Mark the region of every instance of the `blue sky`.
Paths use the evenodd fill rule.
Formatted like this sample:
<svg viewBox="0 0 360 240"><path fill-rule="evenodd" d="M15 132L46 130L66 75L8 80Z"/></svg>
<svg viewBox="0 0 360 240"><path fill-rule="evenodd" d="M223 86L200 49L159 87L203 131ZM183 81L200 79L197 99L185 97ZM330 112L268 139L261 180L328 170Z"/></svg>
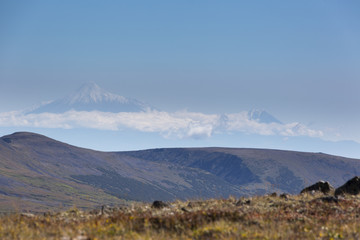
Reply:
<svg viewBox="0 0 360 240"><path fill-rule="evenodd" d="M360 13L360 1L269 1L0 1L0 113L25 108L33 104L61 97L77 88L84 82L93 81L114 93L139 99L166 111L186 110L207 113L234 113L251 109L264 109L285 122L301 122L314 128L329 132L329 138L340 140L348 139L360 142L360 112L357 108L360 104Z"/></svg>

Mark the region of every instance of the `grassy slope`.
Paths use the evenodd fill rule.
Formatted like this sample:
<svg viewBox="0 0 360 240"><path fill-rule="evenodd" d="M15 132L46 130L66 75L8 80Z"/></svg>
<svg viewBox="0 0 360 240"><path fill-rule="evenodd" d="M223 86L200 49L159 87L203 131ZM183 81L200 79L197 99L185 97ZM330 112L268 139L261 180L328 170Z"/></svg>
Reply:
<svg viewBox="0 0 360 240"><path fill-rule="evenodd" d="M170 148L166 149L154 149L119 153L152 162L170 163L199 168L225 180L243 190L246 190L249 195L266 193L270 190L280 192L287 192L292 194L296 194L306 186L320 180L328 181L336 187L341 185L345 181L352 177L360 174L360 163L358 159L353 159L319 153L311 153L291 151L264 149L226 148Z"/></svg>
<svg viewBox="0 0 360 240"><path fill-rule="evenodd" d="M3 194L0 194L0 212L13 212L17 210L27 210L43 212L51 209L55 209L59 210L68 208L75 205L80 206L84 209L94 208L99 205L99 202L106 204L118 204L125 203L126 201L106 193L103 190L95 188L91 186L64 179L56 179L41 175L27 174L22 175L17 173L0 169L0 174L4 177L8 177L12 180L16 180L17 186L5 185L1 187Z"/></svg>
<svg viewBox="0 0 360 240"><path fill-rule="evenodd" d="M0 143L0 212L13 211L17 209L24 210L41 211L75 205L82 208L92 208L96 206L107 204L118 204L125 201L121 199L143 201L185 199L201 196L209 198L216 196L228 196L238 190L222 179L197 169L157 163L148 162L123 155L100 152L74 147L40 135L31 133L16 133L11 135L2 137ZM7 204L11 200L16 204Z"/></svg>
<svg viewBox="0 0 360 240"><path fill-rule="evenodd" d="M17 133L0 138L0 212L18 210L45 211L49 209L63 209L75 205L83 209L87 209L106 204L121 204L125 199L133 201L173 200L180 199L209 198L218 197L259 195L271 192L285 192L296 194L304 187L319 180L328 181L336 187L360 172L360 161L356 159L351 159L321 154L274 150L222 148L158 149L130 152L114 152L104 153L76 147L33 133Z"/></svg>
<svg viewBox="0 0 360 240"><path fill-rule="evenodd" d="M102 215L99 211L85 212L74 209L63 212L35 215L13 214L0 217L0 239L126 239L260 239L360 239L360 196L348 196L338 202L325 202L319 199L320 195L300 195L298 196L289 196L287 199L275 196L263 196L237 199L233 198L228 199L185 202L178 201L171 203L169 207L161 209L152 209L150 204L138 203L117 209L107 209Z"/></svg>

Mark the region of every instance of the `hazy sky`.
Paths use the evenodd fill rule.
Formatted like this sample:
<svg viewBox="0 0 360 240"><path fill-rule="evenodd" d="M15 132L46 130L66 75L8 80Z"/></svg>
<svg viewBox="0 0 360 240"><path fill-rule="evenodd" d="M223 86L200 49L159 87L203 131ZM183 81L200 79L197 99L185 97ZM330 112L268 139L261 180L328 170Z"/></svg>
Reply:
<svg viewBox="0 0 360 240"><path fill-rule="evenodd" d="M360 93L360 1L307 0L301 1L142 1L36 1L0 1L0 112L22 109L36 103L61 97L77 88L84 82L94 81L104 88L118 94L136 98L167 111L183 109L208 113L232 113L255 108L264 109L283 121L298 121L342 135L342 139L360 140Z"/></svg>

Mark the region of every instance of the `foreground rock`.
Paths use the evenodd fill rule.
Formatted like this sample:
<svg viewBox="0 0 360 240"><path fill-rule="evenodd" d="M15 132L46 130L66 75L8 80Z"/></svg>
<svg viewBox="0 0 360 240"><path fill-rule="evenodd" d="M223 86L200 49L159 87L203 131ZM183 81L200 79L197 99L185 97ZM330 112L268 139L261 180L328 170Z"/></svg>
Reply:
<svg viewBox="0 0 360 240"><path fill-rule="evenodd" d="M169 204L166 203L162 201L154 201L151 207L153 208L160 209L165 207L169 207Z"/></svg>
<svg viewBox="0 0 360 240"><path fill-rule="evenodd" d="M335 190L335 196L347 194L354 195L356 195L360 193L360 178L357 176L346 182L346 183Z"/></svg>
<svg viewBox="0 0 360 240"><path fill-rule="evenodd" d="M323 193L323 194L327 194L334 191L334 187L330 185L330 183L326 181L320 181L308 187L304 188L301 192L301 194L303 193L315 191L319 191Z"/></svg>
<svg viewBox="0 0 360 240"><path fill-rule="evenodd" d="M339 198L336 196L323 196L325 197L318 198L311 201L311 202L318 201L329 203L338 203L343 200L343 198Z"/></svg>

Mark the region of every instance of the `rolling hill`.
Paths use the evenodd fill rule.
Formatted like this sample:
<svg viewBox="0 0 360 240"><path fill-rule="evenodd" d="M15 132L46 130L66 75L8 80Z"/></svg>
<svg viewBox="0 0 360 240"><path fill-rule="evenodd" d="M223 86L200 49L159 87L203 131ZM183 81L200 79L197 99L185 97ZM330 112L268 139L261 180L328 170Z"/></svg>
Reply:
<svg viewBox="0 0 360 240"><path fill-rule="evenodd" d="M123 204L126 200L141 201L188 199L201 199L226 197L230 195L239 196L277 192L298 193L303 187L321 179L328 181L335 186L339 186L351 177L360 173L360 160L346 158L324 154L262 149L220 148L184 148L158 149L124 152L101 152L72 146L35 133L25 132L19 132L0 138L0 212L19 210L44 211L54 209L67 208L74 205L81 208L92 208L103 204L112 205Z"/></svg>

